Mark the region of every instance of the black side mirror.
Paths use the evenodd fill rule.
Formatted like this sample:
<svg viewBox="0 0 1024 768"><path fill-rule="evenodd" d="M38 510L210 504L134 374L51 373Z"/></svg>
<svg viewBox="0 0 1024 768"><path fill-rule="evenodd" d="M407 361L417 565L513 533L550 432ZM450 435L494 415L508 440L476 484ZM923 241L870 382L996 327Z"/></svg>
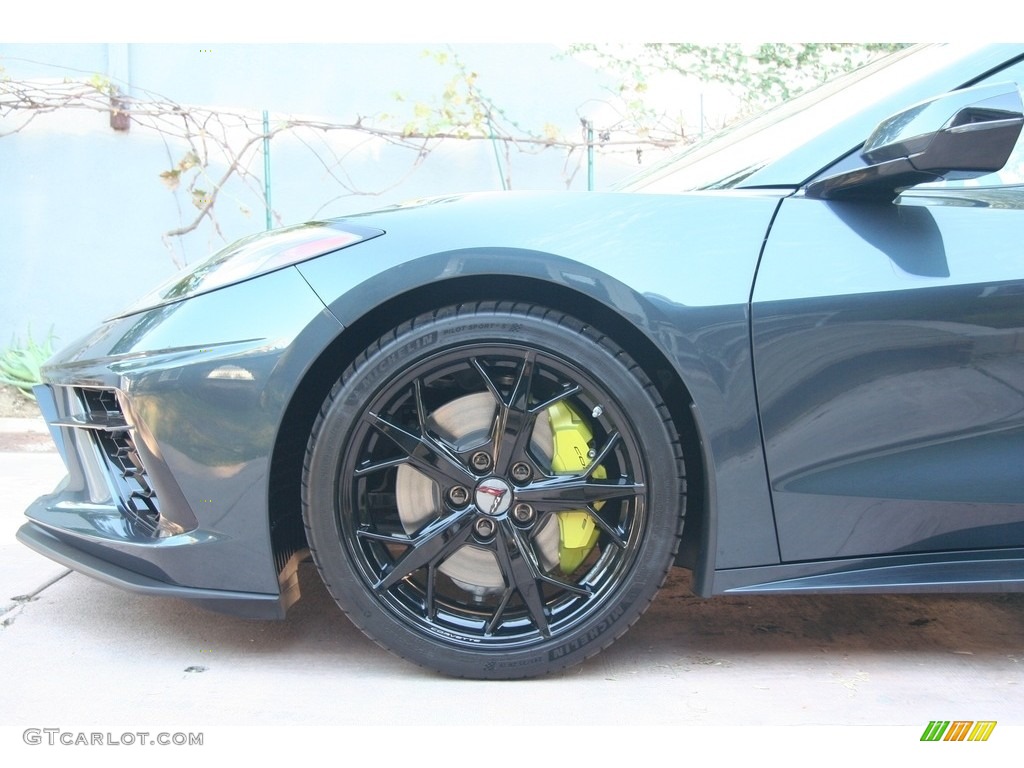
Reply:
<svg viewBox="0 0 1024 768"><path fill-rule="evenodd" d="M811 183L806 190L807 197L826 199L892 200L904 188L929 181L972 178L1001 170L1006 163L1024 126L1024 107L1018 87L1011 82L954 91L909 108L881 122L864 143L861 155L868 166L847 171Z"/></svg>

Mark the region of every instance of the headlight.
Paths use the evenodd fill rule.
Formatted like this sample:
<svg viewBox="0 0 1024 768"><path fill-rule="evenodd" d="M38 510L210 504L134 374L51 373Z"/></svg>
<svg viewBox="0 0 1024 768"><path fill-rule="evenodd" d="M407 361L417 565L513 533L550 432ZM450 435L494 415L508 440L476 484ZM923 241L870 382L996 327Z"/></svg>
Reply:
<svg viewBox="0 0 1024 768"><path fill-rule="evenodd" d="M148 294L118 316L124 316L205 293L368 240L383 234L383 230L353 225L343 222L311 222L304 224L263 232L243 238L226 247L198 265L188 267Z"/></svg>

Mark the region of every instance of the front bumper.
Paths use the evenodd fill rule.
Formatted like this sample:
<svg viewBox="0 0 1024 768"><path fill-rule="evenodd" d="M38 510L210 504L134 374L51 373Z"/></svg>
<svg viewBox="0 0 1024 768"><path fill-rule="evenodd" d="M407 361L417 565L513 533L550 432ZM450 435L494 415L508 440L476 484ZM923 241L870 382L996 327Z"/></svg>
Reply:
<svg viewBox="0 0 1024 768"><path fill-rule="evenodd" d="M191 572L196 555L207 556L224 538L210 528L203 528L165 462L141 439L139 422L128 415L128 397L114 388L37 386L34 392L69 474L55 493L41 497L25 511L30 520L18 531L18 539L37 552L105 583L138 593L186 598L212 609L253 618L282 618L288 605L286 589L265 593L185 586L191 581L203 582L209 567L198 562L198 572Z"/></svg>
<svg viewBox="0 0 1024 768"><path fill-rule="evenodd" d="M278 619L284 617L288 601L278 594L262 594L182 587L154 579L94 556L63 541L42 526L28 521L17 531L16 538L31 549L59 563L107 584L133 592L147 595L176 597L188 600L214 611L257 619Z"/></svg>
<svg viewBox="0 0 1024 768"><path fill-rule="evenodd" d="M38 499L25 511L29 520L17 534L20 541L49 558L112 585L140 593L182 597L212 609L255 618L280 618L298 595L296 568L302 544L284 544L272 534L273 516L269 506L269 470L283 416L306 367L341 328L294 269L286 269L226 289L110 322L58 355L43 369L46 383L36 388L37 399L69 474L55 491Z"/></svg>

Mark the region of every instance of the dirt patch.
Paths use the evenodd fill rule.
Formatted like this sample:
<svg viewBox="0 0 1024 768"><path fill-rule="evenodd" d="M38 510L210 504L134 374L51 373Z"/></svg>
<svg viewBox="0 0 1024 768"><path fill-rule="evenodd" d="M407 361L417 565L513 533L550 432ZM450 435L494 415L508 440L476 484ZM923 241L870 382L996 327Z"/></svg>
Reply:
<svg viewBox="0 0 1024 768"><path fill-rule="evenodd" d="M45 428L36 402L25 397L16 388L4 385L0 387L0 422L0 452L50 452L55 450L53 440ZM33 421L5 421L9 419L29 419Z"/></svg>
<svg viewBox="0 0 1024 768"><path fill-rule="evenodd" d="M15 387L3 385L0 389L0 418L37 418L41 415L36 402L25 397Z"/></svg>
<svg viewBox="0 0 1024 768"><path fill-rule="evenodd" d="M25 432L6 432L0 431L0 452L53 452L57 450L49 433Z"/></svg>

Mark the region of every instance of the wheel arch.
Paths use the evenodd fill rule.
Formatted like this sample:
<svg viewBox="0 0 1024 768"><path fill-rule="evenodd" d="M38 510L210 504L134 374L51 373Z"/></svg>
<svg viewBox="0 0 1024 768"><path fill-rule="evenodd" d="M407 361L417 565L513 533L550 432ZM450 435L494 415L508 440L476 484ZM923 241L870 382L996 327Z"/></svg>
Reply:
<svg viewBox="0 0 1024 768"><path fill-rule="evenodd" d="M491 273L458 276L417 286L398 293L373 306L352 321L318 355L294 391L282 419L273 450L268 487L268 504L272 542L276 568L281 572L293 556L306 548L301 512L301 478L307 441L320 408L337 379L362 351L389 330L435 307L471 302L495 301L541 305L562 310L606 333L638 363L658 389L681 439L686 469L686 522L676 564L698 569L708 553L709 510L706 501L706 459L689 389L665 353L636 323L605 302L573 287L528 276ZM641 296L636 296L641 306L647 301Z"/></svg>

